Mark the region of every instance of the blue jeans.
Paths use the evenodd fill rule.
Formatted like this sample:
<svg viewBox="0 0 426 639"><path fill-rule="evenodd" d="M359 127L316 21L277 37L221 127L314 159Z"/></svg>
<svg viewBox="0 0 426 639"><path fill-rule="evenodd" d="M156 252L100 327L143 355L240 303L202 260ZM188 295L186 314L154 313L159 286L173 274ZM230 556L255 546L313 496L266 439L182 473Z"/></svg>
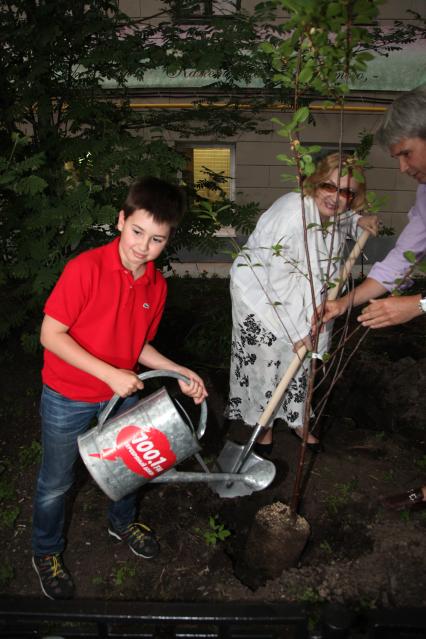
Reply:
<svg viewBox="0 0 426 639"><path fill-rule="evenodd" d="M97 418L108 402L89 403L69 399L44 385L41 398L40 411L42 426L42 460L37 482L33 508L32 548L35 555L44 555L62 552L65 546L64 531L66 493L73 484L75 473L75 463L79 455L77 437L88 429L93 419ZM136 514L136 504L137 494L134 492L115 502L110 503L108 515L111 526L120 528L134 521ZM120 409L128 408L138 401L138 396L134 395L122 401Z"/></svg>

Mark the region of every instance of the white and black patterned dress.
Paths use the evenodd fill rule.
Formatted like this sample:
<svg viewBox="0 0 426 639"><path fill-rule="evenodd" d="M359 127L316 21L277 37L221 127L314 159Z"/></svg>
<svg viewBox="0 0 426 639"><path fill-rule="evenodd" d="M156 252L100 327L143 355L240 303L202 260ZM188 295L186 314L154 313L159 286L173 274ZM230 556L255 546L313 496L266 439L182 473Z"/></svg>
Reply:
<svg viewBox="0 0 426 639"><path fill-rule="evenodd" d="M293 344L309 334L313 307L311 291L307 275L308 263L304 240L304 229L300 193L289 193L276 201L259 219L256 228L230 269L233 331L232 335L229 400L226 412L229 419L243 420L247 425L254 426L267 405L272 394L294 358ZM341 214L334 232L322 233L319 212L312 197L304 197L308 239L309 261L314 283L316 305L320 303L330 255L336 257L328 274L329 280L336 276L340 268L339 255L343 257L347 235L356 238L358 234L357 223L360 216L351 211ZM308 364L306 360L289 385L275 417L285 419L289 427L303 426ZM332 328L327 325L328 331L321 334L318 352L324 352L327 348Z"/></svg>

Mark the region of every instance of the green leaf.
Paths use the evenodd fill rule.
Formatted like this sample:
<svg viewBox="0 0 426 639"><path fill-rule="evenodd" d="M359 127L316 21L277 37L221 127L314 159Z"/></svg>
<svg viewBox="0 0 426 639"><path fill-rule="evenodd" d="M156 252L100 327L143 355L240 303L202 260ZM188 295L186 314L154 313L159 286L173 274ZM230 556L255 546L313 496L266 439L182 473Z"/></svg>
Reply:
<svg viewBox="0 0 426 639"><path fill-rule="evenodd" d="M259 49L265 53L270 54L274 52L275 51L275 47L269 42L264 42L260 45Z"/></svg>
<svg viewBox="0 0 426 639"><path fill-rule="evenodd" d="M312 79L314 73L314 69L310 64L309 66L305 66L302 70L299 75L299 82L302 84L309 84L309 83Z"/></svg>
<svg viewBox="0 0 426 639"><path fill-rule="evenodd" d="M299 183L298 182L298 178L296 175L292 174L282 173L284 174L280 174L280 178L284 181L290 181Z"/></svg>
<svg viewBox="0 0 426 639"><path fill-rule="evenodd" d="M326 14L328 18L334 17L342 13L342 11L343 7L337 3L335 2L331 2L327 7L327 9Z"/></svg>
<svg viewBox="0 0 426 639"><path fill-rule="evenodd" d="M406 260L412 264L415 264L416 260L416 255L413 251L409 250L410 251L405 251L403 254Z"/></svg>
<svg viewBox="0 0 426 639"><path fill-rule="evenodd" d="M293 120L298 123L302 123L306 121L310 115L310 111L308 107L301 107L296 111L294 115Z"/></svg>
<svg viewBox="0 0 426 639"><path fill-rule="evenodd" d="M42 192L46 189L48 185L46 181L42 178L38 176L34 175L30 175L29 177L21 179L16 186L16 192L23 195L28 195L32 196Z"/></svg>
<svg viewBox="0 0 426 639"><path fill-rule="evenodd" d="M360 184L365 182L365 179L362 173L356 169L354 168L352 171L353 178Z"/></svg>
<svg viewBox="0 0 426 639"><path fill-rule="evenodd" d="M296 164L296 160L293 158L285 154L279 154L275 157L277 157L277 159L285 163L290 166L290 165L294 165Z"/></svg>

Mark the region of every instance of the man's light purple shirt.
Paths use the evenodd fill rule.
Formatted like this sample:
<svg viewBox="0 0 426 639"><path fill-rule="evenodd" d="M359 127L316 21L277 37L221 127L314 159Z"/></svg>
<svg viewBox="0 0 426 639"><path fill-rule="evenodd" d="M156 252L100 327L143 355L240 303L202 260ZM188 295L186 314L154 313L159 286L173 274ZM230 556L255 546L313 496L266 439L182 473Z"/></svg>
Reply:
<svg viewBox="0 0 426 639"><path fill-rule="evenodd" d="M390 291L394 289L397 281L404 277L411 265L404 256L405 251L411 251L415 253L417 258L419 258L426 253L426 185L421 185L417 188L416 201L414 205L408 213L409 222L399 236L394 248L386 256L383 261L375 263L369 273L368 277L372 278L381 283L384 287Z"/></svg>

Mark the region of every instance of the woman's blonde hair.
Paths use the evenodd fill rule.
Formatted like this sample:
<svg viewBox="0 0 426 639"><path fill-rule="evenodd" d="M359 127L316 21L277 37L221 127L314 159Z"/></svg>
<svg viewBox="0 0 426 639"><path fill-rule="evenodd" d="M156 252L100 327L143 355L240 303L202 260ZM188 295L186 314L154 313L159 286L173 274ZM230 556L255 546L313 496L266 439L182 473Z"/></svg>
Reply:
<svg viewBox="0 0 426 639"><path fill-rule="evenodd" d="M358 187L356 195L350 203L350 209L356 211L364 208L366 203L366 189L364 172L362 167L357 163L356 159L353 155L333 153L324 157L317 163L315 172L310 176L306 177L303 182L303 189L304 193L313 197L318 189L320 184L327 181L327 179L334 170L341 167L342 172L345 168L345 172L357 181ZM357 173L363 176L365 182L358 182L352 174L351 167L355 168Z"/></svg>

